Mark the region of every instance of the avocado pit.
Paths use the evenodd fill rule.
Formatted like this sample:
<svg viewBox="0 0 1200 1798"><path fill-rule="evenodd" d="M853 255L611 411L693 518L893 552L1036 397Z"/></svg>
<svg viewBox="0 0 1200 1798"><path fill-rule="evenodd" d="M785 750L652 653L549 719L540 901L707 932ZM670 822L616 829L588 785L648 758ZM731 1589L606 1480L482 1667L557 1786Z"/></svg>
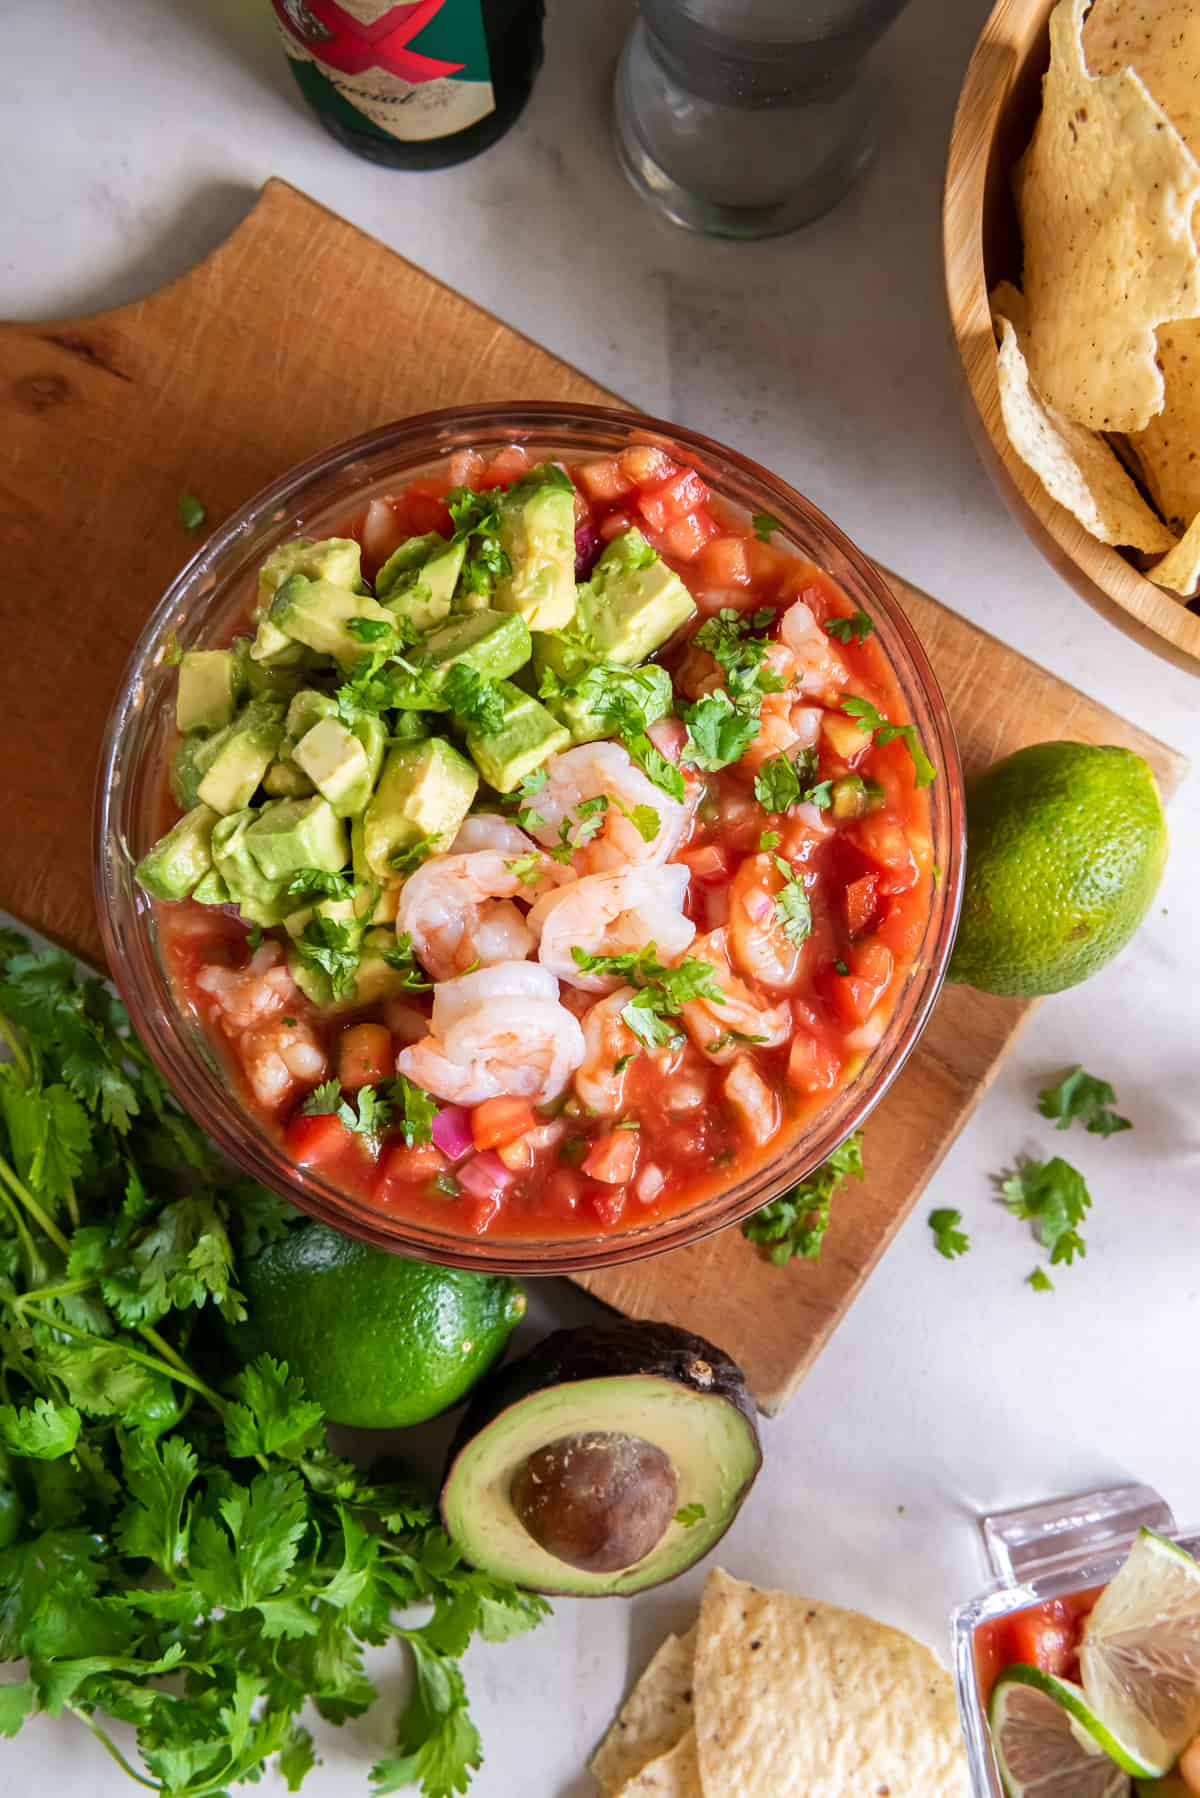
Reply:
<svg viewBox="0 0 1200 1798"><path fill-rule="evenodd" d="M679 1491L675 1466L661 1448L636 1435L613 1431L591 1431L559 1438L530 1453L514 1472L509 1495L515 1512L528 1534L548 1553L570 1566L591 1573L617 1572L637 1564L659 1544L674 1515Z"/></svg>

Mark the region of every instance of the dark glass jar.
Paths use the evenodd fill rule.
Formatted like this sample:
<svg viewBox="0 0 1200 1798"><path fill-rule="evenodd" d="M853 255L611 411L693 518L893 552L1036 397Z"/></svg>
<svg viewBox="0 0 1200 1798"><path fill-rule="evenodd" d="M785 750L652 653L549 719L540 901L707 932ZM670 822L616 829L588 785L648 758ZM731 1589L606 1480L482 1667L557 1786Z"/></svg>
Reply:
<svg viewBox="0 0 1200 1798"><path fill-rule="evenodd" d="M543 0L365 0L272 0L294 79L326 130L340 143L361 156L390 167L420 169L444 167L476 155L498 140L517 119L527 100L543 56Z"/></svg>

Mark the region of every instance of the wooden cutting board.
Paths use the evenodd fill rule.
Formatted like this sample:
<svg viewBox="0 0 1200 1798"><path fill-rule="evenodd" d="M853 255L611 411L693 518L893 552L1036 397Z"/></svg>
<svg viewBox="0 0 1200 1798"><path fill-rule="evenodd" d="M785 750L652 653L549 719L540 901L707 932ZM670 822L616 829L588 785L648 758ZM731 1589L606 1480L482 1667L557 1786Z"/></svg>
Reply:
<svg viewBox="0 0 1200 1798"><path fill-rule="evenodd" d="M127 654L150 608L196 544L175 520L178 494L196 491L213 527L274 476L328 444L413 412L477 401L547 400L613 403L615 396L280 181L269 182L248 221L200 268L148 299L84 321L0 325L0 537L6 554L0 598L0 764L6 771L0 854L0 905L89 961L101 959L91 888L91 800L101 731ZM580 1280L595 1295L630 1315L670 1319L715 1339L741 1362L764 1411L780 1409L858 1291L992 1077L1031 1007L955 988L944 992L918 1047L868 1127L868 1181L844 1193L819 1263L773 1269L734 1230L672 1255ZM894 576L888 577L924 641L955 719L968 770L1028 742L1058 736L1129 745L1147 757L1168 792L1185 770L1183 759Z"/></svg>

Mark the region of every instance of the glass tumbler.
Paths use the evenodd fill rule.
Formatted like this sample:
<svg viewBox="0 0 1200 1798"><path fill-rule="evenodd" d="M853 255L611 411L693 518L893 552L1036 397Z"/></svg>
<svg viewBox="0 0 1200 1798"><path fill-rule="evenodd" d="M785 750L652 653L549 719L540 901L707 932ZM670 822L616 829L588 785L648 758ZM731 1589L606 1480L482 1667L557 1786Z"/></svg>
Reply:
<svg viewBox="0 0 1200 1798"><path fill-rule="evenodd" d="M903 8L906 0L644 0L618 65L615 93L615 139L623 169L638 192L677 223L701 232L735 238L755 238L785 232L817 218L840 200L870 161L877 146L878 83L866 59L873 44Z"/></svg>

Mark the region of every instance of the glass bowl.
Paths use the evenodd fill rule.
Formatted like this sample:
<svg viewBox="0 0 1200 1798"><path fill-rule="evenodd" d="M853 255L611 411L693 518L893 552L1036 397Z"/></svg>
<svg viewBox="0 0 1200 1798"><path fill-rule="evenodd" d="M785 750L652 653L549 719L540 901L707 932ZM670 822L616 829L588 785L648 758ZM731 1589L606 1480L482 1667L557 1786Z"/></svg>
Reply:
<svg viewBox="0 0 1200 1798"><path fill-rule="evenodd" d="M597 1269L681 1246L742 1219L809 1173L858 1127L887 1090L916 1042L944 978L959 913L965 834L961 770L952 725L931 667L911 627L876 568L820 511L778 479L748 459L702 436L653 419L602 408L533 403L491 405L419 415L327 450L286 474L250 501L210 538L167 590L134 647L107 727L99 771L96 810L96 897L107 961L137 1030L177 1099L234 1162L307 1213L379 1247L448 1265L525 1275L570 1273ZM875 621L877 637L939 775L928 790L933 856L940 869L924 937L885 1033L853 1080L770 1162L685 1210L585 1237L494 1239L417 1224L381 1211L286 1158L281 1143L247 1109L198 1019L176 1000L162 956L151 903L134 882L134 864L157 835L161 775L173 732L171 655L177 639L196 647L222 647L244 613L258 566L275 545L297 534L325 535L366 503L439 466L458 449L494 450L518 442L544 457L576 458L614 453L634 443L650 443L697 469L717 493L746 512L770 511L780 523L779 539L826 571Z"/></svg>

